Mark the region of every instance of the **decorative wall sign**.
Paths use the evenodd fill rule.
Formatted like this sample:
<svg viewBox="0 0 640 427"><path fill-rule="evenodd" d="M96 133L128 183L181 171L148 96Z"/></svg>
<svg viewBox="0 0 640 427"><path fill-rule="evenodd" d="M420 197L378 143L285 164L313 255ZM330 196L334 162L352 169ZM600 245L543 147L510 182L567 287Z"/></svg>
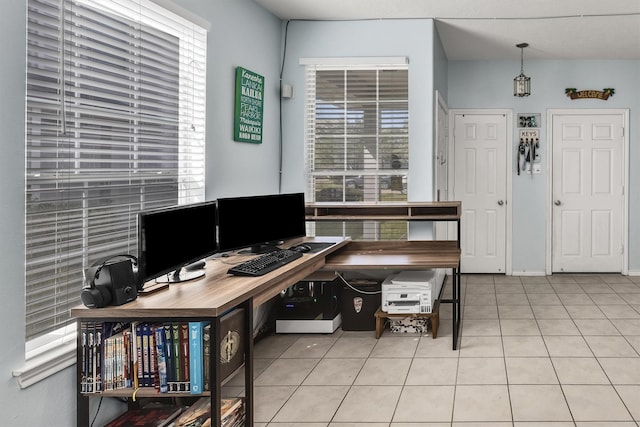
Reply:
<svg viewBox="0 0 640 427"><path fill-rule="evenodd" d="M540 113L517 113L518 123L518 128L536 128L540 127L541 121L541 117Z"/></svg>
<svg viewBox="0 0 640 427"><path fill-rule="evenodd" d="M578 99L585 99L589 98L596 99L607 100L609 97L614 95L615 91L613 88L606 88L601 91L593 90L585 90L577 91L576 88L565 88L565 94L573 100Z"/></svg>
<svg viewBox="0 0 640 427"><path fill-rule="evenodd" d="M264 89L264 77L241 67L236 67L235 98L234 131L234 140L240 142L262 143L263 117Z"/></svg>
<svg viewBox="0 0 640 427"><path fill-rule="evenodd" d="M220 319L220 335L219 354L221 366L220 378L223 380L227 378L243 364L245 354L244 351L245 345L244 322L244 309L236 309L226 314Z"/></svg>

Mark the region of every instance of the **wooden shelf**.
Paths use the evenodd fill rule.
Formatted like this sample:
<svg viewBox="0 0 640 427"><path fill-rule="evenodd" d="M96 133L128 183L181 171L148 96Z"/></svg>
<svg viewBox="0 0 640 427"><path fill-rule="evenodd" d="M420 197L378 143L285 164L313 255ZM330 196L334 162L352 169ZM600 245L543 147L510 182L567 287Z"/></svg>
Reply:
<svg viewBox="0 0 640 427"><path fill-rule="evenodd" d="M364 204L356 203L352 204L336 203L306 203L306 220L311 221L387 220L428 221L455 221L461 218L461 202L455 201L452 202L394 203Z"/></svg>
<svg viewBox="0 0 640 427"><path fill-rule="evenodd" d="M82 394L88 397L93 397L98 396L111 397L130 398L135 395L136 399L143 398L162 398L185 397L200 397L211 396L211 391L204 391L198 394L192 394L189 392L167 393L159 393L158 390L152 387L140 387L136 392L134 388L129 388L114 390L102 391L98 393L84 393Z"/></svg>

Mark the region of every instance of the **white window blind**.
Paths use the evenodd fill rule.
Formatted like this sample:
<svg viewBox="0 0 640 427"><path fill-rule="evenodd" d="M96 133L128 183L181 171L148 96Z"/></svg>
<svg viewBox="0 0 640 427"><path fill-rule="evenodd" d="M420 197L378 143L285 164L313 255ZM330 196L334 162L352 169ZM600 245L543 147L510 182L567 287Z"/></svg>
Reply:
<svg viewBox="0 0 640 427"><path fill-rule="evenodd" d="M146 0L28 0L26 150L26 338L31 340L70 324L69 309L79 304L84 269L103 257L119 254L137 255L137 214L140 210L204 200L204 165L206 46L206 30Z"/></svg>
<svg viewBox="0 0 640 427"><path fill-rule="evenodd" d="M311 64L306 61L306 147L307 199L317 202L356 202L377 203L407 200L408 148L409 124L408 84L408 68L407 64L377 65L371 63L347 65L342 61L338 64ZM317 234L342 232L353 237L389 238L406 237L406 224L365 224L365 228L349 229L348 223L343 230L337 230L335 225L322 222L315 225Z"/></svg>

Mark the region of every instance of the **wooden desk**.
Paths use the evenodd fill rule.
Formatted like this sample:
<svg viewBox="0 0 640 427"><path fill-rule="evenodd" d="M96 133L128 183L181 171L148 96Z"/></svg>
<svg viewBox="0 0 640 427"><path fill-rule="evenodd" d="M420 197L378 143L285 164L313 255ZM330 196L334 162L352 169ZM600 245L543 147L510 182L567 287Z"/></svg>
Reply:
<svg viewBox="0 0 640 427"><path fill-rule="evenodd" d="M133 301L121 306L111 306L98 309L88 309L82 305L71 309L71 316L86 319L129 319L180 318L216 317L250 299L254 299L254 305L258 305L281 291L303 279L324 266L326 256L348 244L351 240L340 238L318 238L295 239L287 242L287 247L303 241L320 241L335 242L335 245L316 253L308 253L283 267L258 277L235 276L227 274L227 270L233 265L251 258L252 256L235 255L234 257L209 259L206 264L204 277L186 282L171 284L168 289L140 297Z"/></svg>
<svg viewBox="0 0 640 427"><path fill-rule="evenodd" d="M236 258L215 258L207 262L205 277L190 282L171 284L168 289L140 297L136 300L122 306L91 309L82 306L71 309L71 316L77 319L79 330L82 321L159 321L186 320L210 320L213 332L212 342L220 342L220 317L233 308L245 308L244 333L246 337L253 337L253 308L265 302L283 290L304 279L318 270L342 271L364 269L406 269L453 268L453 298L439 303L453 303L453 350L456 346L460 321L459 300L459 270L460 250L459 241L379 241L351 242L350 239L313 237L288 241L285 247L306 241L330 241L336 244L315 253L305 253L302 257L283 267L259 277L244 277L228 275L229 261L242 262ZM407 219L406 214L413 220L458 220L458 237L460 233L459 225L460 209L459 202L444 204L417 204L407 213L405 204L392 207L384 206L379 210L369 207L363 212L367 218L381 219L375 212L398 219ZM132 397L134 390L123 390L90 394L82 393L79 386L83 367L77 363L77 426L89 426L89 398L104 396ZM245 368L246 425L253 426L253 339L246 339L244 344ZM220 413L221 382L219 357L211 357L212 391L204 394L212 397L212 413ZM175 396L175 394L159 395L155 389L137 392L137 397L152 396ZM82 360L82 341L78 333L78 360ZM320 214L327 220L334 220L324 209ZM212 426L220 426L220 419L216 417L212 421Z"/></svg>
<svg viewBox="0 0 640 427"><path fill-rule="evenodd" d="M315 241L334 242L334 245L315 253L306 253L300 258L283 267L259 277L243 277L226 274L231 262L243 262L244 256L209 259L206 265L206 275L202 278L187 282L171 284L167 289L143 296L125 305L91 309L81 306L71 309L71 316L77 319L79 332L81 322L88 321L110 322L117 321L143 321L210 320L212 327L212 342L220 343L220 317L233 308L244 308L244 336L248 338L244 341L246 425L253 426L253 308L323 267L327 255L347 245L350 239L336 238L304 238L287 242L287 246L305 241ZM90 421L89 410L89 398L102 396L121 397L134 397L134 390L128 389L87 394L81 392L80 385L83 366L77 362L77 426L88 426ZM220 373L220 357L211 357L212 390L201 394L212 398L212 413L220 413L221 380ZM181 394L159 394L153 387L139 390L135 393L136 397L175 397ZM81 334L78 334L77 351L77 361L82 360L82 349ZM215 416L211 425L220 426L220 418ZM217 344L212 351L212 356L217 354Z"/></svg>

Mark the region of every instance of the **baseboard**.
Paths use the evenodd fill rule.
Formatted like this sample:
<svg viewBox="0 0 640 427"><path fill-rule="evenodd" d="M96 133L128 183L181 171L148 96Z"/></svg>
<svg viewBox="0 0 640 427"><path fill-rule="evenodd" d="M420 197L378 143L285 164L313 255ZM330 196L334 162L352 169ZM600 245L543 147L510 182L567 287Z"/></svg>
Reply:
<svg viewBox="0 0 640 427"><path fill-rule="evenodd" d="M546 276L546 272L528 271L523 271L519 272L517 271L513 271L511 276ZM640 270L629 270L627 275L630 276L640 276ZM597 273L569 273L572 274L599 274Z"/></svg>
<svg viewBox="0 0 640 427"><path fill-rule="evenodd" d="M512 271L512 276L546 276L546 273L543 271Z"/></svg>

